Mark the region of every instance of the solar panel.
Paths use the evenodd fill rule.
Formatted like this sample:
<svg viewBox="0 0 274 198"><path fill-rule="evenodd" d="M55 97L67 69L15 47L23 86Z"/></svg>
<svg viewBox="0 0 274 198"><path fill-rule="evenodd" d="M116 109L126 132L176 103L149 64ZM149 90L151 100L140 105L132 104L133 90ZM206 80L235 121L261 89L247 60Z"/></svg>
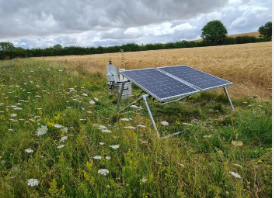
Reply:
<svg viewBox="0 0 274 198"><path fill-rule="evenodd" d="M225 86L233 84L230 82L217 77L209 74L190 67L188 66L182 65L180 66L175 66L161 67L157 68L178 78L179 79L184 81L191 85L201 90L207 90Z"/></svg>
<svg viewBox="0 0 274 198"><path fill-rule="evenodd" d="M141 69L131 70L120 72L120 73L131 81L133 82L142 89L160 101L163 101L171 99L177 98L188 95L198 92L198 90L194 88L189 86L184 83L169 76L156 69L152 68L148 68L150 69Z"/></svg>

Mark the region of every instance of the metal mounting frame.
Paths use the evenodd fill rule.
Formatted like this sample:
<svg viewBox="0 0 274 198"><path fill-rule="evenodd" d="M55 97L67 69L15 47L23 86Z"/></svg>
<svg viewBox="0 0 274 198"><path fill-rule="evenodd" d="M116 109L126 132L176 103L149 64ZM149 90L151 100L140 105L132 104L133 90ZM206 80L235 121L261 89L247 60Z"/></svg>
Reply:
<svg viewBox="0 0 274 198"><path fill-rule="evenodd" d="M121 110L119 111L121 101L124 88L124 84L129 81L123 81L122 84L121 89L119 93L117 108L117 114L124 111L132 105L140 101L141 100L143 100L146 106L146 108L153 126L156 132L158 138L163 139L165 139L173 136L178 135L183 133L183 131L179 131L168 135L163 137L161 137L158 130L152 114L148 103L147 101L147 97L152 96L149 94L145 94L140 97ZM226 86L223 87L226 95L229 101L231 107L234 112L234 107L230 98L228 92L226 88ZM166 102L160 104L167 104L169 103L178 101L183 99L189 96L188 94L187 96L181 97L181 98Z"/></svg>
<svg viewBox="0 0 274 198"><path fill-rule="evenodd" d="M145 94L140 97L121 110L119 112L119 109L122 97L123 90L124 84L126 82L122 82L121 90L120 91L118 100L117 109L117 113L120 113L124 111L132 105L140 101L141 100L145 101L144 102L148 113L153 126L156 132L158 138L164 139L168 138L172 136L178 135L182 133L184 132L182 131L176 132L172 134L166 135L168 136L161 137L158 130L152 114L148 103L146 98L150 96L150 94ZM175 101L170 101L170 102L174 102ZM174 100L176 101L178 100Z"/></svg>

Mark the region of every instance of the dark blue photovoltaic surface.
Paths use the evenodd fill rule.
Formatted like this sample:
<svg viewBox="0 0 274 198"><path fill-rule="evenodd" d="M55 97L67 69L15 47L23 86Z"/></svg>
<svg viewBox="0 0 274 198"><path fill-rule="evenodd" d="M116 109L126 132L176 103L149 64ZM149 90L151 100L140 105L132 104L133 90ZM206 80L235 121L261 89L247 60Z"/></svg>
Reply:
<svg viewBox="0 0 274 198"><path fill-rule="evenodd" d="M120 72L120 73L138 86L145 91L150 94L157 99L161 101L166 99L170 99L190 94L194 92L198 92L198 90L187 85L153 68L149 68L151 69L145 69L131 70Z"/></svg>
<svg viewBox="0 0 274 198"><path fill-rule="evenodd" d="M222 86L231 85L232 83L230 82L217 77L203 72L195 69L188 66L183 65L181 66L173 66L163 67L157 68L172 75L189 83L202 90L203 90L220 87Z"/></svg>

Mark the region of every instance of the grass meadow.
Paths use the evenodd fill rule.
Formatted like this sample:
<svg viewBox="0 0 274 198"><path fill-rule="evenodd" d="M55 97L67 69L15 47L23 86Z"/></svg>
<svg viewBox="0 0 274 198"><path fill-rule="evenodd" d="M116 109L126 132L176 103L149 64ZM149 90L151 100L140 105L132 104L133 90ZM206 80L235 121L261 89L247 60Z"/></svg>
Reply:
<svg viewBox="0 0 274 198"><path fill-rule="evenodd" d="M162 197L272 197L272 102L248 97L232 98L236 110L232 112L224 92L204 92L177 103L173 103L162 106L155 101L148 100L162 136L183 129L184 134L167 139L158 139L142 102L124 114L116 115L117 95L108 93L105 74L99 73L91 73L83 67L71 67L65 62L58 63L31 59L16 59L0 62L0 197ZM138 95L141 90L134 86L134 95ZM168 126L161 125L161 121L168 121ZM130 101L124 100L122 104L124 106Z"/></svg>

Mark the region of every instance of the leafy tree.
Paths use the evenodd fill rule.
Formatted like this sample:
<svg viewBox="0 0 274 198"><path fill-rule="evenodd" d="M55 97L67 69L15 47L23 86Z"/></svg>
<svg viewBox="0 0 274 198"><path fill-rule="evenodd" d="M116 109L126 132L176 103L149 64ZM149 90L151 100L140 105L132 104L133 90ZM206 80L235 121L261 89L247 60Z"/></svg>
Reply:
<svg viewBox="0 0 274 198"><path fill-rule="evenodd" d="M259 32L263 37L271 39L272 37L272 22L269 22L265 23L265 25L261 26L258 30Z"/></svg>
<svg viewBox="0 0 274 198"><path fill-rule="evenodd" d="M217 20L214 20L209 22L203 27L202 31L202 35L201 36L203 39L205 41L217 43L219 43L224 40L227 36L227 30L224 26L221 21Z"/></svg>
<svg viewBox="0 0 274 198"><path fill-rule="evenodd" d="M62 45L58 44L57 44L52 47L55 49L62 49Z"/></svg>
<svg viewBox="0 0 274 198"><path fill-rule="evenodd" d="M7 50L14 49L14 45L12 43L8 42L0 42L0 50L4 50L3 51Z"/></svg>

